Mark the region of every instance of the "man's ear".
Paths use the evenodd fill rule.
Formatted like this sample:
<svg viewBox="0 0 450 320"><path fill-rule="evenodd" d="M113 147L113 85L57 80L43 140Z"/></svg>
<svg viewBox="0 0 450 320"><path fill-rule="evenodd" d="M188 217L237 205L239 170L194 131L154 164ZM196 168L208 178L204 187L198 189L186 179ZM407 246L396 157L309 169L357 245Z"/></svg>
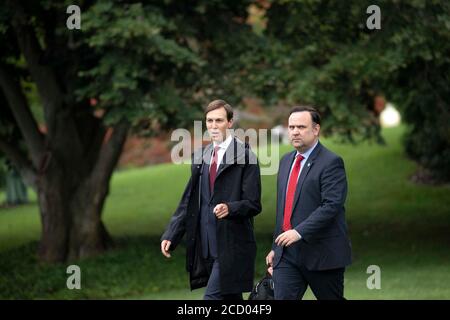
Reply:
<svg viewBox="0 0 450 320"><path fill-rule="evenodd" d="M228 124L228 129L230 129L233 125L233 119L231 119Z"/></svg>
<svg viewBox="0 0 450 320"><path fill-rule="evenodd" d="M315 124L314 129L315 134L318 136L320 132L320 124Z"/></svg>

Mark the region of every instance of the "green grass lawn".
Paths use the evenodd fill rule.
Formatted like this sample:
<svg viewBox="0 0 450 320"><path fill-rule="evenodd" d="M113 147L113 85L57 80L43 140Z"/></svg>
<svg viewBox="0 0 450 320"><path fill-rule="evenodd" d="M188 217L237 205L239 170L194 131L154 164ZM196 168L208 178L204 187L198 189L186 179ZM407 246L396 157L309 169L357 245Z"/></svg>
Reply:
<svg viewBox="0 0 450 320"><path fill-rule="evenodd" d="M0 210L0 299L97 299L108 298L141 299L201 299L203 290L188 291L188 275L184 268L185 250L181 245L173 255L172 259L166 259L159 253L159 238L176 207L189 174L189 166L165 164L145 168L117 171L113 177L110 194L105 207L103 218L116 243L116 248L101 256L77 262L82 271L81 290L67 290L66 285L66 265L47 266L39 263L36 258L37 242L40 236L40 220L35 195L31 195L31 204L24 206ZM388 146L365 144L355 146L337 143L329 139L322 139L323 143L344 158L349 182L349 191L346 206L349 229L353 247L354 262L347 270L345 280L345 296L349 299L450 299L450 186L425 186L412 184L409 179L416 169L415 164L405 158L401 145L402 128L383 130ZM275 176L263 176L263 211L255 220L256 236L258 245L257 280L264 274L264 257L270 248L275 216ZM368 290L365 282L369 276L366 272L368 265L378 265L381 269L381 289ZM280 155L292 149L288 146L282 146ZM315 299L309 290L305 299ZM0 193L0 202L5 198Z"/></svg>

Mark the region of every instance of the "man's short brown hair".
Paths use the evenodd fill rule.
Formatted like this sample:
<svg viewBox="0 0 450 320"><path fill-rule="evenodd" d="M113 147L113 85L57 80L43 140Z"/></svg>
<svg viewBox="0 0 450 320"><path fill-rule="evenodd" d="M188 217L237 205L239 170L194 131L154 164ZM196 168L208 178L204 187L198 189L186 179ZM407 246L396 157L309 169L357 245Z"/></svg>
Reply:
<svg viewBox="0 0 450 320"><path fill-rule="evenodd" d="M233 109L227 102L223 100L218 99L209 103L207 107L205 108L204 112L205 118L208 112L209 113L211 111L222 108L222 107L225 108L227 116L227 120L230 121L232 118L233 120Z"/></svg>
<svg viewBox="0 0 450 320"><path fill-rule="evenodd" d="M294 106L291 110L289 116L296 112L302 112L306 111L310 113L311 117L313 123L321 125L321 118L320 114L314 107L310 106Z"/></svg>

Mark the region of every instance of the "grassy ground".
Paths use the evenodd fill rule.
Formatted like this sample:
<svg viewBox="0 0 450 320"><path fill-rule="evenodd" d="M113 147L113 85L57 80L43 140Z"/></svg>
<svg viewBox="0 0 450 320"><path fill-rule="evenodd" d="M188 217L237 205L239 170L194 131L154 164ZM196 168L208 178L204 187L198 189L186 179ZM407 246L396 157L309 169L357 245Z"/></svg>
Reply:
<svg viewBox="0 0 450 320"><path fill-rule="evenodd" d="M35 255L40 232L39 215L35 196L31 194L32 204L16 208L0 209L0 298L7 299L98 299L104 298L159 299L198 299L202 297L203 290L189 291L187 274L184 269L184 247L179 247L171 259L167 260L159 253L159 238L176 206L188 177L189 170L187 165L178 166L166 164L140 169L132 169L116 172L112 180L111 191L104 212L104 221L116 241L116 248L102 256L77 262L82 271L81 290L67 290L66 285L66 265L49 266L40 264ZM347 217L353 248L354 262L347 270L345 280L345 294L348 299L450 299L450 207L449 186L434 187L415 185L408 181L416 166L404 157L400 143L402 128L385 130L383 133L389 145L383 146L365 144L357 146L342 145L323 138L322 143L344 157L349 181L349 192L347 202ZM263 176L263 211L255 220L256 234L258 245L257 279L264 274L264 257L270 247L275 211L275 176ZM365 282L369 276L366 272L368 265L378 265L381 269L381 290L368 290ZM289 146L282 146L280 155L290 150ZM305 298L315 299L309 290ZM0 193L0 202L5 197Z"/></svg>

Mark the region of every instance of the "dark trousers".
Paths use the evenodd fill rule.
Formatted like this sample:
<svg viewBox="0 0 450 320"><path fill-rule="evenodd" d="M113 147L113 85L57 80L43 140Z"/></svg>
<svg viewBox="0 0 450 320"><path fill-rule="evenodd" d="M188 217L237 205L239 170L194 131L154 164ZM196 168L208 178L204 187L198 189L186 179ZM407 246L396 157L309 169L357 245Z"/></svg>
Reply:
<svg viewBox="0 0 450 320"><path fill-rule="evenodd" d="M274 291L274 298L277 300L294 300L301 299L309 285L317 300L340 300L344 299L343 295L344 287L344 274L345 268L341 268L322 271L311 271L302 266L292 262L284 257L282 257L279 263L273 271Z"/></svg>
<svg viewBox="0 0 450 320"><path fill-rule="evenodd" d="M213 259L209 261L210 265L210 274L208 282L204 296L204 300L243 300L242 293L234 294L227 294L225 295L221 294L220 285L220 276L219 272L220 272L218 259Z"/></svg>

